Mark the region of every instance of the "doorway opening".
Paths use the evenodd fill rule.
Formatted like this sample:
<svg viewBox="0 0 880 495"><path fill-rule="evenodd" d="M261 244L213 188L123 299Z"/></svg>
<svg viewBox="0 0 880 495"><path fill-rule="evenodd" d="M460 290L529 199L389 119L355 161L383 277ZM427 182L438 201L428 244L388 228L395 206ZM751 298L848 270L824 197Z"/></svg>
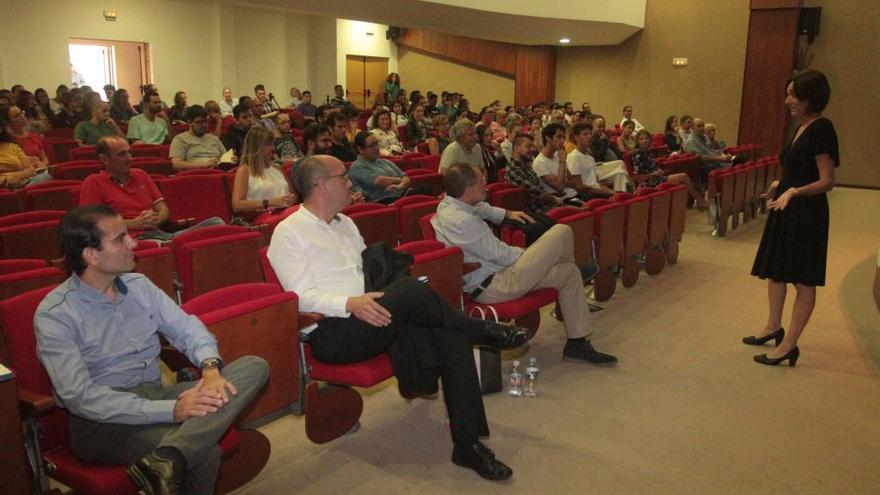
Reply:
<svg viewBox="0 0 880 495"><path fill-rule="evenodd" d="M107 84L126 89L133 95L138 95L140 86L151 83L149 51L148 43L122 41L70 38L68 42L71 76L71 85L76 87L88 85L105 99L102 89Z"/></svg>
<svg viewBox="0 0 880 495"><path fill-rule="evenodd" d="M388 73L389 58L346 55L346 88L349 100L358 108L372 108L376 94L382 93Z"/></svg>

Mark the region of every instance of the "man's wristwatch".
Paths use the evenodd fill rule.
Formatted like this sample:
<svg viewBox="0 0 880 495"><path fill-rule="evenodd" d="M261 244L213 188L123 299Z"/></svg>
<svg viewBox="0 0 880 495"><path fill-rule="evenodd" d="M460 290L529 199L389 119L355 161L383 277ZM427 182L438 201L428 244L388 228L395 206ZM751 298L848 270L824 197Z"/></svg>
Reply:
<svg viewBox="0 0 880 495"><path fill-rule="evenodd" d="M222 362L219 358L215 357L211 357L206 359L201 362L200 366L200 370L204 371L208 369L218 369L218 370L222 369Z"/></svg>
<svg viewBox="0 0 880 495"><path fill-rule="evenodd" d="M263 209L268 210L269 208L269 201L265 199L262 201Z"/></svg>

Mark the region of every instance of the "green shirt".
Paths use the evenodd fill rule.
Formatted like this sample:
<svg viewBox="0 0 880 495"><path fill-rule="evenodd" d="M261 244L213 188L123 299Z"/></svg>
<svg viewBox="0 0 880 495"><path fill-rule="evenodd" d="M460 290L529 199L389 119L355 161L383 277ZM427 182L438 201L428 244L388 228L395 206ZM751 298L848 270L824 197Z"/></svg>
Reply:
<svg viewBox="0 0 880 495"><path fill-rule="evenodd" d="M147 144L163 144L169 133L167 122L163 119L156 116L151 123L142 113L130 118L127 136L130 140L137 140Z"/></svg>
<svg viewBox="0 0 880 495"><path fill-rule="evenodd" d="M113 136L117 134L115 128L104 122L96 125L91 120L79 122L76 126L74 132L74 138L83 142L83 144L90 145L95 145L101 137L108 136Z"/></svg>

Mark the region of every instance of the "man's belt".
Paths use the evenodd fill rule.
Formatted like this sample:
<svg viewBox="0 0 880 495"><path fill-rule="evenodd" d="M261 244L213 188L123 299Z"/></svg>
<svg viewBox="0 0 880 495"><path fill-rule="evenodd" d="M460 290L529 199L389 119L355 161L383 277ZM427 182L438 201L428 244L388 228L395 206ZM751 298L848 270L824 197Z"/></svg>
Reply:
<svg viewBox="0 0 880 495"><path fill-rule="evenodd" d="M485 290L487 290L493 279L494 275L495 274L491 274L486 278L470 293L470 298L475 299Z"/></svg>

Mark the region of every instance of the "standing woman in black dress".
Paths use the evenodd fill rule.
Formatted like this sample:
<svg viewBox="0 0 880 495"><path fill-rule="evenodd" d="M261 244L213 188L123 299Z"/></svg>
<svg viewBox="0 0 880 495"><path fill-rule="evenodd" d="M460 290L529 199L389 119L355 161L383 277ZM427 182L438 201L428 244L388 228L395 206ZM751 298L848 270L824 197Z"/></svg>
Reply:
<svg viewBox="0 0 880 495"><path fill-rule="evenodd" d="M797 342L812 313L815 303L816 287L824 285L825 279L829 223L829 211L826 193L834 186L834 168L839 165L838 141L832 122L821 115L830 98L830 89L827 79L821 72L809 70L793 76L788 82L785 103L793 117L800 120L800 125L791 141L783 150L781 156L783 176L781 181L774 181L763 196L768 199L767 207L770 211L751 274L768 280L769 314L767 324L759 334L744 338L742 342L752 345L761 345L773 339L777 346L766 354L755 355L754 360L762 364L775 365L788 361L790 366L795 366L799 353ZM781 321L786 295L787 284L793 284L797 291L788 333L782 328Z"/></svg>

